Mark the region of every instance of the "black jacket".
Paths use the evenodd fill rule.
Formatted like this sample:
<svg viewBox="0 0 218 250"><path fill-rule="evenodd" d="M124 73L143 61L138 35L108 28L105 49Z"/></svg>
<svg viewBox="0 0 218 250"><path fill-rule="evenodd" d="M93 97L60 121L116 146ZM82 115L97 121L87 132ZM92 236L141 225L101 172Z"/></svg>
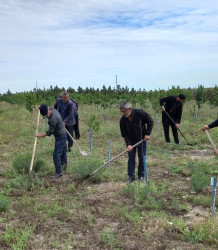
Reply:
<svg viewBox="0 0 218 250"><path fill-rule="evenodd" d="M176 101L177 96L169 96L160 99L160 105L165 107L166 112L167 112L174 121L174 122L179 124L181 120L182 112L182 105L181 103ZM163 110L163 114L164 116L163 118L167 116Z"/></svg>
<svg viewBox="0 0 218 250"><path fill-rule="evenodd" d="M209 129L213 128L218 126L218 119L208 125Z"/></svg>
<svg viewBox="0 0 218 250"><path fill-rule="evenodd" d="M66 106L61 116L62 116L63 121L65 122L67 126L71 126L75 124L74 112L73 108L73 104L71 100L69 99L67 103L66 102ZM62 98L57 98L54 107L60 114L60 106L62 102Z"/></svg>
<svg viewBox="0 0 218 250"><path fill-rule="evenodd" d="M131 145L133 145L143 139L145 135L150 135L153 127L153 121L151 117L148 113L141 109L132 109L132 113L133 119L132 121L128 121L130 120L124 116L121 117L120 122L120 126L121 134L125 141L126 145L126 146Z"/></svg>

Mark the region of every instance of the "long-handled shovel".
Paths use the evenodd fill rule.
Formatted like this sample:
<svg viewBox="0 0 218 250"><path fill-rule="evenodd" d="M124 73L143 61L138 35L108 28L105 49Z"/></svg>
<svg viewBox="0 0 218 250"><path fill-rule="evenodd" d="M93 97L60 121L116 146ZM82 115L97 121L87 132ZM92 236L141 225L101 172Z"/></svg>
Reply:
<svg viewBox="0 0 218 250"><path fill-rule="evenodd" d="M128 151L128 149L126 149L126 150L114 157L110 159L110 160L106 162L98 168L93 172L92 173L87 175L77 182L76 185L77 186L81 183L88 179L94 175L105 166L112 161L116 159ZM139 144L143 142L143 140L142 140L137 143L132 146L135 147L139 145Z"/></svg>
<svg viewBox="0 0 218 250"><path fill-rule="evenodd" d="M213 141L210 135L208 130L205 130L205 131L210 142L214 150L215 152L216 150L216 146Z"/></svg>
<svg viewBox="0 0 218 250"><path fill-rule="evenodd" d="M193 144L190 144L185 137L179 128L177 128L180 133L183 137L187 143L188 145L193 146ZM165 111L167 110L164 111L166 114L175 125L176 125L175 121L171 118L171 116Z"/></svg>
<svg viewBox="0 0 218 250"><path fill-rule="evenodd" d="M78 147L79 151L83 156L87 156L89 154L85 151L81 150L81 149L78 144L74 139L67 129L65 128L67 133L76 145Z"/></svg>
<svg viewBox="0 0 218 250"><path fill-rule="evenodd" d="M33 165L35 154L37 141L37 137L35 137L34 145L33 150L31 163L29 173L29 178L32 183L33 181L33 175L32 171ZM36 133L38 132L38 128L40 115L40 110L38 110L37 123L36 129Z"/></svg>

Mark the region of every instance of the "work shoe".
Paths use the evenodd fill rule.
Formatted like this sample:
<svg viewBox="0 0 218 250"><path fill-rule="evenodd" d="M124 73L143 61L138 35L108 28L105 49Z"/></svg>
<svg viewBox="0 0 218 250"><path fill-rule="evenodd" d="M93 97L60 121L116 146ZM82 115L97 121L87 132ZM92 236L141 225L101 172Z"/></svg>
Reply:
<svg viewBox="0 0 218 250"><path fill-rule="evenodd" d="M66 171L67 167L67 164L63 164L62 167L62 171Z"/></svg>
<svg viewBox="0 0 218 250"><path fill-rule="evenodd" d="M75 140L76 139L80 139L80 136L76 136Z"/></svg>
<svg viewBox="0 0 218 250"><path fill-rule="evenodd" d="M69 147L67 151L70 152L71 152L71 147Z"/></svg>
<svg viewBox="0 0 218 250"><path fill-rule="evenodd" d="M51 177L51 179L55 179L61 177L62 175L62 173L58 174L55 174L55 175Z"/></svg>
<svg viewBox="0 0 218 250"><path fill-rule="evenodd" d="M135 181L135 177L129 177L127 182L129 183L127 184L133 183L131 182Z"/></svg>
<svg viewBox="0 0 218 250"><path fill-rule="evenodd" d="M145 181L144 177L140 177L139 176L138 181L141 182Z"/></svg>

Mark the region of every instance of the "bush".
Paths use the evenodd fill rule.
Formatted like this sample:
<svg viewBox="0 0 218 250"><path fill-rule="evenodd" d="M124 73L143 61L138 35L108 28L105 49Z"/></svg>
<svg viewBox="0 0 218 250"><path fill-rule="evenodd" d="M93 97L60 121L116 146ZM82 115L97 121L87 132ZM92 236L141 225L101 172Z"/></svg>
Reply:
<svg viewBox="0 0 218 250"><path fill-rule="evenodd" d="M29 154L19 154L14 157L13 162L12 164L14 168L18 173L23 174L28 174L31 162L32 156ZM45 167L45 161L41 159L36 159L33 165L33 171L38 172L44 167Z"/></svg>
<svg viewBox="0 0 218 250"><path fill-rule="evenodd" d="M16 189L25 191L28 190L33 187L34 184L39 184L39 185L41 184L41 180L36 176L35 175L34 182L35 183L30 182L29 177L30 176L24 175L19 175L15 178L10 180L5 183L5 187L7 187L9 189Z"/></svg>
<svg viewBox="0 0 218 250"><path fill-rule="evenodd" d="M200 191L209 184L210 179L208 175L207 176L208 170L208 166L203 163L193 162L189 162L189 168L192 174L190 179L192 184L192 187L194 191Z"/></svg>
<svg viewBox="0 0 218 250"><path fill-rule="evenodd" d="M6 211L8 208L11 202L11 199L8 197L1 195L0 196L0 212Z"/></svg>
<svg viewBox="0 0 218 250"><path fill-rule="evenodd" d="M96 170L96 169L102 165L102 164L99 159L92 159L88 158L90 159L85 159L81 160L78 162L76 164L73 168L72 172L73 176L76 180L79 180L90 174ZM102 178L102 174L105 170L104 167L103 169L96 173L94 176L90 177L90 180L93 181L101 180Z"/></svg>

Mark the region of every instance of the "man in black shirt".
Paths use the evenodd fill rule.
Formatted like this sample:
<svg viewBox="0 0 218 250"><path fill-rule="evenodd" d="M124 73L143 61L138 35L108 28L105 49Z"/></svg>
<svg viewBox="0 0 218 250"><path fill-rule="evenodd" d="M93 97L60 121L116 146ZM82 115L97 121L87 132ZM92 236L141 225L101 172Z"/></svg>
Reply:
<svg viewBox="0 0 218 250"><path fill-rule="evenodd" d="M160 103L162 110L162 122L164 130L164 134L165 136L166 142L170 142L169 130L169 126L171 126L175 143L179 145L179 141L177 128L179 128L182 114L182 104L184 101L186 97L184 94L181 94L177 96L171 96L165 97L160 99ZM172 119L169 118L171 117Z"/></svg>
<svg viewBox="0 0 218 250"><path fill-rule="evenodd" d="M129 183L135 180L135 165L136 147L132 146L141 140L144 139L142 143L137 146L139 163L138 168L138 177L139 181L144 180L144 168L143 159L146 154L146 141L150 139L150 135L153 127L153 121L151 117L148 113L141 109L132 109L130 102L125 102L120 105L120 109L123 115L120 120L120 126L121 134L125 141L128 152L128 169Z"/></svg>

